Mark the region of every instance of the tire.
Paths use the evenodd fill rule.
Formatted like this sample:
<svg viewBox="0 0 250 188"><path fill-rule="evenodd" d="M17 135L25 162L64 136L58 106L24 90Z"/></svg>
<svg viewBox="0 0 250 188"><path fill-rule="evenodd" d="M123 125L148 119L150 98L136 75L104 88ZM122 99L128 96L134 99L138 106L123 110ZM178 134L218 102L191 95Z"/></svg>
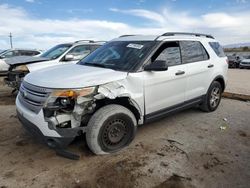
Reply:
<svg viewBox="0 0 250 188"><path fill-rule="evenodd" d="M134 138L137 128L137 122L135 117L133 113L128 109L120 105L112 104L103 107L96 111L91 117L87 126L86 137L87 144L91 151L97 155L102 154L106 154L113 153L120 150L130 144Z"/></svg>
<svg viewBox="0 0 250 188"><path fill-rule="evenodd" d="M205 97L204 98L203 102L200 107L201 110L206 112L210 112L215 111L218 107L220 103L221 99L222 92L222 88L221 84L217 81L213 81L209 88Z"/></svg>

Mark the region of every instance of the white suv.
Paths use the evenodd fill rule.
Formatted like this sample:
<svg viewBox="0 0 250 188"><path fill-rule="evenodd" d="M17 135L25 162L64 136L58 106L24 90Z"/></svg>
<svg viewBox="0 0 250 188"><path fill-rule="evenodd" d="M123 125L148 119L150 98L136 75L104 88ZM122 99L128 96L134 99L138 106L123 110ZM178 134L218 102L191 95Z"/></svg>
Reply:
<svg viewBox="0 0 250 188"><path fill-rule="evenodd" d="M137 126L165 116L173 112L193 106L198 106L203 110L209 112L216 110L221 100L221 95L225 88L228 68L227 59L219 43L210 35L191 33L166 33L160 36L138 36L128 35L117 38L107 43L75 65L64 65L41 70L27 75L20 89L16 102L18 116L23 125L30 131L40 136L51 148L63 148L67 145L77 136L86 133L86 140L89 147L95 154L105 154L117 151L126 146L133 140Z"/></svg>

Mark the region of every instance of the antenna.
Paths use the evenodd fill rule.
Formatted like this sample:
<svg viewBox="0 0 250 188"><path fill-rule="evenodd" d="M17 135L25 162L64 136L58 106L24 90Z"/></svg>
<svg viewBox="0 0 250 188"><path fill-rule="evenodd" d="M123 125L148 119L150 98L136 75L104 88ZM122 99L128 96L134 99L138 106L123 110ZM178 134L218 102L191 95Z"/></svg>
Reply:
<svg viewBox="0 0 250 188"><path fill-rule="evenodd" d="M12 50L13 47L12 40L12 35L11 31L9 36L10 40L10 44Z"/></svg>

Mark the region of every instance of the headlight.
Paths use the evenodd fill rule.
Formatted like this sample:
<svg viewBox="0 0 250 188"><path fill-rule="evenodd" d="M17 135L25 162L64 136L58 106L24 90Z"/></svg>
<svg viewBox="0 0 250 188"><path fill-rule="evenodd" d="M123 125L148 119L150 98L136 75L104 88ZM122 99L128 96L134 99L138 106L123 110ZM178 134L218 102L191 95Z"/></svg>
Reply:
<svg viewBox="0 0 250 188"><path fill-rule="evenodd" d="M47 100L45 104L45 107L50 108L59 107L67 108L72 110L73 107L77 98L78 97L82 97L91 95L95 91L95 87L89 87L81 89L76 89L58 90L54 90L50 95Z"/></svg>
<svg viewBox="0 0 250 188"><path fill-rule="evenodd" d="M12 69L14 71L20 71L25 72L29 71L28 67L25 65L21 65L19 66L18 66Z"/></svg>
<svg viewBox="0 0 250 188"><path fill-rule="evenodd" d="M95 87L89 87L81 89L77 89L61 90L56 90L51 93L50 97L63 97L76 98L80 96L87 96L91 94L95 91Z"/></svg>

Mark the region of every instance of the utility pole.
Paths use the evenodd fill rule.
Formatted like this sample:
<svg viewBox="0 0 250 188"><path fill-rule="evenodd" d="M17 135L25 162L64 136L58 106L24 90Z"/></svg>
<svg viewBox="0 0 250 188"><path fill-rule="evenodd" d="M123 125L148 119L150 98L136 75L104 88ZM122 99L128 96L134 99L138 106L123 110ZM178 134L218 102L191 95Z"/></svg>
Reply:
<svg viewBox="0 0 250 188"><path fill-rule="evenodd" d="M10 40L10 44L11 48L13 48L12 39L12 35L11 31L9 36Z"/></svg>

